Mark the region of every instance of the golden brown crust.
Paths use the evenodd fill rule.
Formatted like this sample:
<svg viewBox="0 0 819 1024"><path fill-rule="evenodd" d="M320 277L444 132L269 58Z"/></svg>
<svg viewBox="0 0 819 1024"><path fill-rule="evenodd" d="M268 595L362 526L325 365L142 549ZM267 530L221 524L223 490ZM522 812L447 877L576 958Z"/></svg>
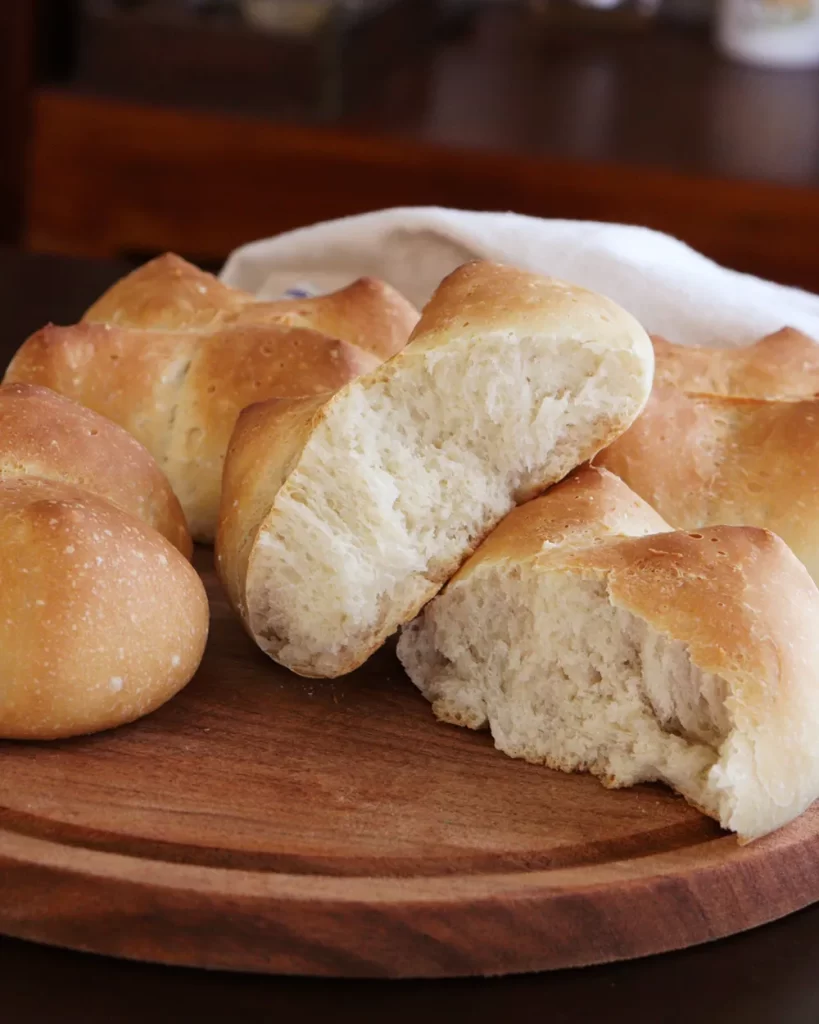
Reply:
<svg viewBox="0 0 819 1024"><path fill-rule="evenodd" d="M499 325L522 336L565 324L576 337L597 338L604 335L608 344L613 344L618 334L622 334L624 345L636 322L618 306L605 297L573 285L488 261L472 261L453 271L441 284L423 311L411 340L433 347L448 335L465 333L476 334L499 330Z"/></svg>
<svg viewBox="0 0 819 1024"><path fill-rule="evenodd" d="M164 469L167 462L173 424L184 380L198 346L198 336L191 333L155 331L147 332L101 324L80 324L70 327L47 326L29 338L11 361L4 382L26 382L44 385L118 423L144 445Z"/></svg>
<svg viewBox="0 0 819 1024"><path fill-rule="evenodd" d="M582 547L601 539L622 535L633 536L669 531L671 527L645 502L616 476L604 469L584 465L542 496L515 508L495 529L454 579L460 578L482 563L509 560L523 561L555 546Z"/></svg>
<svg viewBox="0 0 819 1024"><path fill-rule="evenodd" d="M0 738L51 739L111 728L145 715L173 696L190 679L201 659L207 634L208 606L202 583L191 565L160 534L105 500L67 484L26 477L0 480L0 565Z"/></svg>
<svg viewBox="0 0 819 1024"><path fill-rule="evenodd" d="M242 412L232 436L225 461L215 552L217 572L234 609L247 621L245 585L250 554L259 529L316 424L320 420L324 406L333 398L333 392L299 399L270 400L250 406Z"/></svg>
<svg viewBox="0 0 819 1024"><path fill-rule="evenodd" d="M790 327L785 327L749 346L728 349L682 346L675 345L660 337L653 337L656 365L655 380L661 384L670 385L690 393L708 393L736 397L759 398L806 398L819 394L819 345L808 336Z"/></svg>
<svg viewBox="0 0 819 1024"><path fill-rule="evenodd" d="M279 323L308 328L342 340L374 354L383 360L389 359L405 346L419 318L418 311L399 293L385 282L365 277L338 291L309 299L254 302L243 307L230 321L239 324L256 324Z"/></svg>
<svg viewBox="0 0 819 1024"><path fill-rule="evenodd" d="M145 264L117 282L92 305L83 317L86 323L107 323L123 327L171 331L204 329L254 300L252 295L223 285L216 277L200 269L174 254L168 253Z"/></svg>
<svg viewBox="0 0 819 1024"><path fill-rule="evenodd" d="M20 349L7 370L6 381L35 381L73 399L124 427L152 453L173 484L195 538L207 542L214 538L222 465L232 430L243 407L262 399L303 396L333 390L379 365L379 357L314 331L275 323L265 327L235 326L204 334L136 330L85 323L67 328L48 327L38 332Z"/></svg>
<svg viewBox="0 0 819 1024"><path fill-rule="evenodd" d="M193 551L182 509L166 478L146 449L124 430L98 414L46 388L27 384L0 385L0 481L22 476L32 476L76 486L107 500L156 529L188 559Z"/></svg>
<svg viewBox="0 0 819 1024"><path fill-rule="evenodd" d="M797 717L800 699L814 707L817 694L804 693L812 674L805 671L805 658L812 659L816 646L815 635L819 612L819 592L804 568L781 539L769 531L750 527L709 527L693 533L675 532L636 538L626 538L578 551L540 555L537 563L542 568L605 574L612 602L645 620L660 633L686 643L692 660L700 669L721 676L731 683L731 711L735 727L745 731L771 725L776 716Z"/></svg>
<svg viewBox="0 0 819 1024"><path fill-rule="evenodd" d="M278 324L307 328L346 342L386 360L404 347L418 319L418 312L403 296L384 282L366 276L335 292L311 298L259 302L249 293L226 286L215 277L169 252L149 262L114 284L85 314L84 321L146 330L191 331L219 330L229 326L265 326Z"/></svg>
<svg viewBox="0 0 819 1024"><path fill-rule="evenodd" d="M257 303L252 295L232 289L178 257L169 254L154 260L117 283L89 310L83 322L72 327L47 326L27 340L10 364L5 380L43 384L118 422L148 448L169 476L197 540L212 542L215 532L222 462L238 414L247 404L267 399L306 396L338 388L403 348L418 314L404 298L384 283L364 278L337 292L309 300Z"/></svg>
<svg viewBox="0 0 819 1024"><path fill-rule="evenodd" d="M595 459L595 463L614 472L676 528L689 530L716 524L757 526L777 532L802 560L815 578L819 579L819 420L819 400L786 402L689 395L668 386L655 386L647 407L632 427Z"/></svg>
<svg viewBox="0 0 819 1024"><path fill-rule="evenodd" d="M242 410L259 399L283 399L329 393L380 364L377 358L342 341L332 340L312 330L274 325L263 327L244 327L202 336L184 383L173 428L167 469L188 516L191 531L195 537L212 540L218 517L223 465L231 435Z"/></svg>

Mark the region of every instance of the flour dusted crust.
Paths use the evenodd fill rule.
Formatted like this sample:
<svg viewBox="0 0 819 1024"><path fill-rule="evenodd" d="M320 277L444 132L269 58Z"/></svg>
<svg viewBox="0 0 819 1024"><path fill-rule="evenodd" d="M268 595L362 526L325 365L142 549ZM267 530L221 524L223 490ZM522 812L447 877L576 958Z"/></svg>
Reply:
<svg viewBox="0 0 819 1024"><path fill-rule="evenodd" d="M22 384L0 385L0 480L28 475L72 484L106 499L122 510L135 516L162 534L188 559L192 554L192 543L181 508L166 478L147 450L125 431L106 418L44 387Z"/></svg>
<svg viewBox="0 0 819 1024"><path fill-rule="evenodd" d="M208 603L201 580L187 560L192 547L182 513L167 481L145 449L116 424L40 386L17 384L0 386L0 738L51 739L98 731L129 722L160 706L188 682L201 660L208 631Z"/></svg>

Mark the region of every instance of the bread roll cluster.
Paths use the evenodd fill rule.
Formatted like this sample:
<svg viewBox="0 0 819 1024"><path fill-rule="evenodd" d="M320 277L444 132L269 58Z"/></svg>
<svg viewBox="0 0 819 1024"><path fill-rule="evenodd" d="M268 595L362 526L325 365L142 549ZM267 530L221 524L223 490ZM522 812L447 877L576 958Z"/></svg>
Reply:
<svg viewBox="0 0 819 1024"><path fill-rule="evenodd" d="M608 300L573 287L508 268L478 262L457 270L440 285L404 350L378 370L350 384L332 396L266 404L245 412L232 441L225 471L216 564L231 599L257 643L280 663L305 676L331 677L352 671L430 600L479 542L515 505L542 491L618 436L642 410L651 388L653 359L649 338L635 320Z"/></svg>
<svg viewBox="0 0 819 1024"><path fill-rule="evenodd" d="M215 536L223 462L233 428L243 407L265 399L299 397L335 390L403 347L418 317L412 306L386 284L364 278L338 293L310 300L256 303L250 295L224 286L216 278L170 254L151 262L121 280L88 310L81 323L67 328L49 325L28 339L11 362L4 380L39 384L52 388L122 425L148 449L170 480L195 539L210 544Z"/></svg>
<svg viewBox="0 0 819 1024"><path fill-rule="evenodd" d="M51 386L126 427L163 467L197 539L216 539L216 568L230 601L260 649L303 677L330 678L351 672L397 632L399 660L443 722L490 731L497 747L512 756L566 771L590 771L611 787L660 780L747 841L779 828L819 796L819 589L819 491L817 480L819 351L812 340L787 328L741 351L681 348L648 334L628 313L607 299L571 285L485 262L468 263L446 278L420 316L390 287L367 279L321 299L259 303L175 257L164 257L119 282L72 328L47 327L23 345L6 377ZM177 503L148 454L131 441L139 471L108 473L86 431L80 478L71 459L48 458L5 423L0 390L0 483L0 531L9 538L3 571L18 581L1 596L17 635L52 637L40 657L28 638L6 664L20 696L0 712L4 734L59 735L127 720L162 701L190 676L204 641L203 598L185 561L153 528L187 554L189 543ZM56 444L93 415L40 388L28 391L64 411L47 417ZM145 668L126 681L117 659ZM56 556L61 570L45 570L45 557Z"/></svg>

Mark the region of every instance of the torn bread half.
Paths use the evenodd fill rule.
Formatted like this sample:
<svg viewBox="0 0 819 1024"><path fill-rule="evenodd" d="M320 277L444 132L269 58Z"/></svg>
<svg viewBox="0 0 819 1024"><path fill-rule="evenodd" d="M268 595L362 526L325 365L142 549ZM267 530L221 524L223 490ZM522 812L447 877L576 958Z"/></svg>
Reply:
<svg viewBox="0 0 819 1024"><path fill-rule="evenodd" d="M612 788L660 780L747 841L779 828L806 809L819 794L819 592L802 565L780 538L762 529L718 526L695 533L661 532L661 520L617 479L587 469L510 515L400 637L398 656L441 720L473 728L490 727L497 748L511 756L565 771L590 771ZM586 506L592 520L576 513Z"/></svg>
<svg viewBox="0 0 819 1024"><path fill-rule="evenodd" d="M443 282L425 310L408 346L388 363L330 396L266 403L245 411L233 436L225 464L216 563L230 597L256 642L272 657L303 676L332 677L352 671L431 598L504 515L568 473L624 431L644 406L652 383L653 355L649 337L632 317L609 300L570 285L490 263L475 262L458 269Z"/></svg>

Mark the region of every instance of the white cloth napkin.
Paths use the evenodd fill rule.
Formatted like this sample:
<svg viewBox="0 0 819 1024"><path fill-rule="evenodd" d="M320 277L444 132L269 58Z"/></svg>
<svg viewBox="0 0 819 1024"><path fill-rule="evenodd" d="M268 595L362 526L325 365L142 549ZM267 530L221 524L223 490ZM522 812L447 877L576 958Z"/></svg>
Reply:
<svg viewBox="0 0 819 1024"><path fill-rule="evenodd" d="M444 276L460 264L474 258L488 259L563 279L607 295L630 311L649 330L679 344L743 345L784 326L796 327L819 341L819 296L723 268L671 236L640 227L590 222L539 219L510 213L482 213L432 207L391 209L323 223L245 245L231 254L221 274L224 283L253 292L261 299L273 299L289 292L325 293L365 275L383 278L421 307Z"/></svg>

